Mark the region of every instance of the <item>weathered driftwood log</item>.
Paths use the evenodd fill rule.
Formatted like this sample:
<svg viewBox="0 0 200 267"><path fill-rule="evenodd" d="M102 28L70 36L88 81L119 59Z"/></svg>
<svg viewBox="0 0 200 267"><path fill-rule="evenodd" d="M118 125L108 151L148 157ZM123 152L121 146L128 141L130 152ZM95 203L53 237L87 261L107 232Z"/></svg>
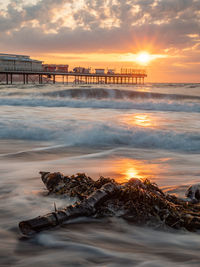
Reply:
<svg viewBox="0 0 200 267"><path fill-rule="evenodd" d="M33 219L27 221L23 221L19 223L19 227L22 233L26 235L29 235L57 225L59 225L68 220L81 216L92 216L96 211L97 206L99 205L109 197L114 194L119 190L119 186L114 183L107 183L99 189L97 190L93 193L86 199L80 203L75 204L68 207L64 209L55 211L56 212L49 213L43 216L40 216Z"/></svg>
<svg viewBox="0 0 200 267"><path fill-rule="evenodd" d="M82 216L93 216L97 217L106 216L118 216L138 224L147 224L166 225L173 228L179 229L183 228L192 231L200 229L200 204L194 204L194 194L191 195L192 202L184 201L172 195L164 194L162 190L155 184L151 183L148 179L142 181L138 179L131 179L126 183L120 184L109 178L100 177L100 179L95 181L84 174L78 174L70 177L57 173L41 172L41 177L50 194L64 194L79 198L79 202L64 209L53 212L46 215L37 217L27 221L20 222L19 227L23 234L28 235L37 232L59 225L68 220ZM195 188L193 187L188 192Z"/></svg>

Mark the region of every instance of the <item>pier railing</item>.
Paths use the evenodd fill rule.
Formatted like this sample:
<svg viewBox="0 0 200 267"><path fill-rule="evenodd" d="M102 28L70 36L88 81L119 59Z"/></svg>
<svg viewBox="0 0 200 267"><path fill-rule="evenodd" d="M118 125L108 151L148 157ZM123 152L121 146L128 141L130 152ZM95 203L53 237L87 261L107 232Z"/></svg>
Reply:
<svg viewBox="0 0 200 267"><path fill-rule="evenodd" d="M34 78L34 82L41 84L46 82L55 84L57 80L63 83L68 83L70 79L75 79L72 81L76 84L78 83L93 84L144 84L144 80L147 76L146 70L136 69L122 69L120 73L78 73L74 72L50 71L45 71L41 70L37 71L23 70L0 70L0 82L4 82L7 84L13 84L14 79L13 78L17 76L19 81L20 79L24 84L28 84L29 82L33 82L33 76ZM62 81L60 81L61 77Z"/></svg>

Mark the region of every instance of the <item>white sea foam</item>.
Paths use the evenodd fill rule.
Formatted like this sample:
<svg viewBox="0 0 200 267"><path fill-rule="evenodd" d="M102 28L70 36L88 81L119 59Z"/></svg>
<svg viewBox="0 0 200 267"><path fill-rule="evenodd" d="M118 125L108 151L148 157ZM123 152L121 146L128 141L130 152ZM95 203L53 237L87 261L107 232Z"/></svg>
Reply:
<svg viewBox="0 0 200 267"><path fill-rule="evenodd" d="M133 127L122 125L115 125L111 123L103 123L93 122L89 127L87 123L80 123L79 127L74 127L67 123L61 127L61 122L51 124L40 120L37 124L35 123L28 125L22 121L16 123L13 122L9 123L0 123L0 138L5 139L41 140L52 141L68 145L104 146L127 146L139 148L167 149L185 151L192 151L194 152L200 150L200 139L198 134L192 133L181 133L170 131L165 131L148 128L133 126Z"/></svg>
<svg viewBox="0 0 200 267"><path fill-rule="evenodd" d="M48 86L40 87L29 85L27 89L19 87L15 88L16 87L2 88L0 91L0 106L15 106L36 107L40 106L45 107L61 107L82 108L105 109L131 109L146 110L165 111L188 112L200 112L200 96L196 91L196 87L190 90L189 92L186 86L187 91L183 93L177 89L177 94L168 90L167 92L157 91L154 92L152 88L146 87L146 89L152 89L149 91L139 90L137 87L133 88L129 87L121 89L113 86L103 88L93 86L93 88L87 87L82 88L82 87L77 88L58 86L53 87L49 85Z"/></svg>
<svg viewBox="0 0 200 267"><path fill-rule="evenodd" d="M40 106L45 107L59 107L82 108L105 109L131 109L146 110L165 111L188 112L195 112L200 113L200 103L187 101L182 102L166 100L156 100L152 99L146 100L140 100L140 99L136 101L132 100L116 100L104 99L100 100L94 99L92 101L89 99L71 99L67 98L63 99L38 98L37 98L0 98L0 106L15 106L36 107Z"/></svg>
<svg viewBox="0 0 200 267"><path fill-rule="evenodd" d="M0 104L1 108L0 127L0 138L5 139L13 139L53 141L57 144L101 146L103 145L122 146L128 146L140 148L169 149L187 151L198 151L200 148L200 141L197 133L199 128L198 121L198 114L194 114L200 112L200 105L199 96L191 95L166 93L135 91L129 89L103 88L68 88L47 86L41 87L29 86L26 90L21 88L5 88L0 91ZM156 113L162 121L165 115L159 112L164 111L168 122L162 130L158 128L133 126L121 124L118 119L114 121L112 120L118 116L115 114L123 114L127 112L135 113L139 111ZM186 124L179 126L180 131L176 132L182 116L187 117L189 122L194 124L189 130ZM179 120L179 122L175 128L173 124ZM173 121L169 121L173 115Z"/></svg>

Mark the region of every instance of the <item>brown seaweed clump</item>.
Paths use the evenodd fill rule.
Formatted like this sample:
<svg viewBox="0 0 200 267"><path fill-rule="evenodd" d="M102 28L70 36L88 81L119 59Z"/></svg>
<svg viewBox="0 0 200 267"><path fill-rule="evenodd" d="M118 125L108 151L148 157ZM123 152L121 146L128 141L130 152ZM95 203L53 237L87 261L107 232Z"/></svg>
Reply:
<svg viewBox="0 0 200 267"><path fill-rule="evenodd" d="M20 222L19 227L23 234L31 234L63 223L73 218L81 216L91 216L96 217L115 216L120 217L138 224L146 224L151 225L166 226L177 229L186 229L190 231L194 231L200 229L200 208L199 204L195 204L180 199L172 195L165 194L155 183L151 183L148 179L141 180L132 178L126 183L118 183L113 179L101 177L96 181L84 174L79 173L70 177L59 173L40 172L42 180L50 194L67 195L73 197L77 197L79 201L72 205L48 214L26 221Z"/></svg>
<svg viewBox="0 0 200 267"><path fill-rule="evenodd" d="M52 173L48 172L40 172L42 180L50 194L62 195L66 195L70 197L75 197L79 199L80 200L82 200L87 197L96 190L100 188L105 184L111 182L115 183L114 182L114 180L109 178L100 177L97 181L95 181L91 178L83 173L78 173L75 175L69 176L65 176L59 172Z"/></svg>

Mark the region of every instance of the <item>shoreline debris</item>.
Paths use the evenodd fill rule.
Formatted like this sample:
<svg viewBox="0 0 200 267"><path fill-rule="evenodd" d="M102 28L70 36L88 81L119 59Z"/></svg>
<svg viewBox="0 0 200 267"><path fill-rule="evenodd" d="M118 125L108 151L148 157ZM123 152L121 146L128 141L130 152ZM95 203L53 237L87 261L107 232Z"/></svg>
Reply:
<svg viewBox="0 0 200 267"><path fill-rule="evenodd" d="M177 229L185 229L189 231L194 231L200 229L200 205L194 199L195 194L192 194L191 202L180 199L173 195L165 194L155 183L151 183L148 179L141 180L134 178L130 179L127 183L118 183L113 179L101 177L96 181L84 174L78 173L77 175L65 176L59 172L54 173L46 172L40 172L42 180L50 194L63 195L67 195L71 197L75 197L79 200L73 205L54 211L43 216L39 216L30 220L19 222L20 231L25 235L30 235L62 224L71 219L83 216L94 217L96 218L108 216L115 216L120 217L138 224L149 224L154 223L165 225ZM187 196L190 197L189 193L191 189L188 189Z"/></svg>

